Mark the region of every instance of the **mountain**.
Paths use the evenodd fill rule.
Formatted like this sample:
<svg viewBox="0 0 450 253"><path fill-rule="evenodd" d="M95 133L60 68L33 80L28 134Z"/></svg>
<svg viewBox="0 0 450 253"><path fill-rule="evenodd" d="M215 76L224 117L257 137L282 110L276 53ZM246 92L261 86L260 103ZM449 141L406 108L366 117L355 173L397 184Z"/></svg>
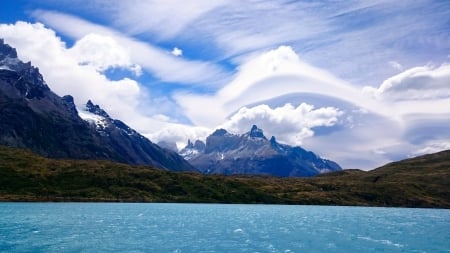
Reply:
<svg viewBox="0 0 450 253"><path fill-rule="evenodd" d="M48 87L38 69L32 66L30 62L24 63L18 59L16 50L5 43L0 38L0 145L30 149L39 154L47 157L60 158L87 159L102 159L131 164L151 165L165 169L180 171L181 170L195 171L195 169L175 152L160 148L122 122L111 118L107 113L90 101L86 105L86 111L79 114L71 96L59 97ZM82 119L80 115L86 115L86 120Z"/></svg>
<svg viewBox="0 0 450 253"><path fill-rule="evenodd" d="M270 175L284 177L296 177L313 176L323 173L341 170L340 166L335 162L321 158L312 152L304 150L300 147L294 147L284 144L278 143L274 136L269 140L264 135L263 130L253 125L249 132L239 135L229 133L224 129L219 129L206 138L206 143L197 140L194 145L190 140L187 146L178 153L187 160L195 167L206 174L249 174Z"/></svg>
<svg viewBox="0 0 450 253"><path fill-rule="evenodd" d="M105 161L48 159L26 150L0 146L0 201L88 201L169 202L226 203L304 204L321 205L381 206L450 208L450 150L393 163L371 171L344 170L307 178L278 178L280 177L237 175L231 176L165 171L143 166L133 166Z"/></svg>
<svg viewBox="0 0 450 253"><path fill-rule="evenodd" d="M136 164L151 165L155 167L168 169L176 171L195 171L197 170L193 167L174 151L156 145L133 129L121 121L110 117L99 105L94 105L90 99L86 104L85 110L80 110L79 115L80 117L90 123L103 138L107 140L110 145L118 152L123 155L126 156L130 164Z"/></svg>
<svg viewBox="0 0 450 253"><path fill-rule="evenodd" d="M86 104L84 110L79 110L79 116L90 124L109 144L116 151L126 158L128 162L126 163L134 164L151 165L160 168L164 168L176 171L195 171L197 170L193 167L174 151L163 148L153 143L123 122L119 120L111 118L99 105L95 105L90 99Z"/></svg>

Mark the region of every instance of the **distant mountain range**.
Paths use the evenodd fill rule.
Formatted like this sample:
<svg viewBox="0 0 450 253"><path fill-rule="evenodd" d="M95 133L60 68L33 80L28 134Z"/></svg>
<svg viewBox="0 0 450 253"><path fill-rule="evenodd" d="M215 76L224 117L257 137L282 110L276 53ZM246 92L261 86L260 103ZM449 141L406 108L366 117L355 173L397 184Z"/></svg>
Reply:
<svg viewBox="0 0 450 253"><path fill-rule="evenodd" d="M119 120L113 119L103 110L88 100L84 111L78 112L72 96L59 97L50 90L39 71L29 63L24 63L17 58L16 50L5 43L0 38L0 145L30 149L43 156L56 158L91 159L100 159L138 165L149 165L175 171L198 171L175 152L160 147L153 143Z"/></svg>
<svg viewBox="0 0 450 253"><path fill-rule="evenodd" d="M250 174L271 175L283 177L296 177L313 176L319 174L341 170L341 167L335 162L321 158L312 152L307 151L300 147L294 147L276 142L274 135L268 140L264 135L263 130L253 125L249 132L241 135L232 134L223 129L219 129L206 138L206 144L198 140L193 143L189 141L186 147L180 150L179 154L187 160L195 167L205 174Z"/></svg>

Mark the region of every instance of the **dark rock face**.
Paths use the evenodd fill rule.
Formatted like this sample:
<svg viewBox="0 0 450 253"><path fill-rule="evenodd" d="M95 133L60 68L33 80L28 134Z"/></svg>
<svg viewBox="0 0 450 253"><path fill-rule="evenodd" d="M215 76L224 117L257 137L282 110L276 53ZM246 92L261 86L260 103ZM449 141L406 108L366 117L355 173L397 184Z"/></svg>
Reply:
<svg viewBox="0 0 450 253"><path fill-rule="evenodd" d="M102 109L101 109L99 105L94 105L91 100L88 100L87 104L86 102L86 111L90 112L97 115L101 116L105 118L110 118L108 114Z"/></svg>
<svg viewBox="0 0 450 253"><path fill-rule="evenodd" d="M230 134L226 130L222 129L217 130L206 139L206 144L203 150L197 148L189 141L188 145L184 149L180 151L180 154L199 170L207 174L254 174L271 175L285 177L312 176L327 172L341 170L340 166L335 162L320 158L312 152L304 150L300 147L293 147L278 143L273 136L269 140L265 137L263 131L254 125L249 132L241 135Z"/></svg>
<svg viewBox="0 0 450 253"><path fill-rule="evenodd" d="M206 147L205 143L199 140L196 140L193 146L193 148L200 151L201 152L203 152L204 151Z"/></svg>
<svg viewBox="0 0 450 253"><path fill-rule="evenodd" d="M66 95L61 98L63 102L67 108L67 109L72 115L77 116L78 116L78 114L75 103L74 102L74 98L70 95Z"/></svg>
<svg viewBox="0 0 450 253"><path fill-rule="evenodd" d="M265 139L266 138L263 133L262 129L260 129L255 125L253 125L249 133L249 136L252 138L261 138Z"/></svg>
<svg viewBox="0 0 450 253"><path fill-rule="evenodd" d="M171 170L195 170L192 166L174 152L168 151L157 146L119 120L111 119L107 113L98 106L89 101L87 107L93 113L105 118L108 123L100 130L79 117L72 96L58 97L46 84L38 69L34 67L29 63L24 63L19 60L15 49L5 44L0 38L0 145L31 149L37 153L48 157L59 158L88 159L103 159L132 164L140 164L151 165Z"/></svg>
<svg viewBox="0 0 450 253"><path fill-rule="evenodd" d="M17 51L9 45L5 44L3 39L0 39L0 61L4 61L4 59L9 58L13 59L16 58L17 58Z"/></svg>

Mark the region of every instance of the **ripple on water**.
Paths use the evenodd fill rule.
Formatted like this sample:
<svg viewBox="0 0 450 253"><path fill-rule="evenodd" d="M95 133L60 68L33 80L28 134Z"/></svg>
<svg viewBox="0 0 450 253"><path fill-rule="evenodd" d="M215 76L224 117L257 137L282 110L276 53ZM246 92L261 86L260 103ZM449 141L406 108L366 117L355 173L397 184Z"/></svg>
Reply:
<svg viewBox="0 0 450 253"><path fill-rule="evenodd" d="M282 253L299 252L372 252L376 250L382 252L450 252L448 232L450 227L450 210L429 209L342 207L250 205L141 204L35 203L0 203L0 252L181 252L278 252Z"/></svg>

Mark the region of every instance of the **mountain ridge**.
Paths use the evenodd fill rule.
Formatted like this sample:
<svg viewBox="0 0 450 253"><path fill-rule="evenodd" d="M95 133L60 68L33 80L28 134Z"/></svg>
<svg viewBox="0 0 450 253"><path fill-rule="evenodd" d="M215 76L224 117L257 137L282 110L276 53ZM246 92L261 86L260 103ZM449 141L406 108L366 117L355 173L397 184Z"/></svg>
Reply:
<svg viewBox="0 0 450 253"><path fill-rule="evenodd" d="M271 175L285 177L312 176L323 173L340 170L342 169L338 164L332 161L321 158L314 153L306 150L300 147L294 147L284 144L278 143L273 135L270 140L265 137L263 130L253 125L249 131L243 134L232 134L224 129L218 129L206 138L206 143L197 140L195 145L189 140L187 146L178 153L191 163L191 164L205 174L223 174L227 175L238 174L248 174Z"/></svg>

